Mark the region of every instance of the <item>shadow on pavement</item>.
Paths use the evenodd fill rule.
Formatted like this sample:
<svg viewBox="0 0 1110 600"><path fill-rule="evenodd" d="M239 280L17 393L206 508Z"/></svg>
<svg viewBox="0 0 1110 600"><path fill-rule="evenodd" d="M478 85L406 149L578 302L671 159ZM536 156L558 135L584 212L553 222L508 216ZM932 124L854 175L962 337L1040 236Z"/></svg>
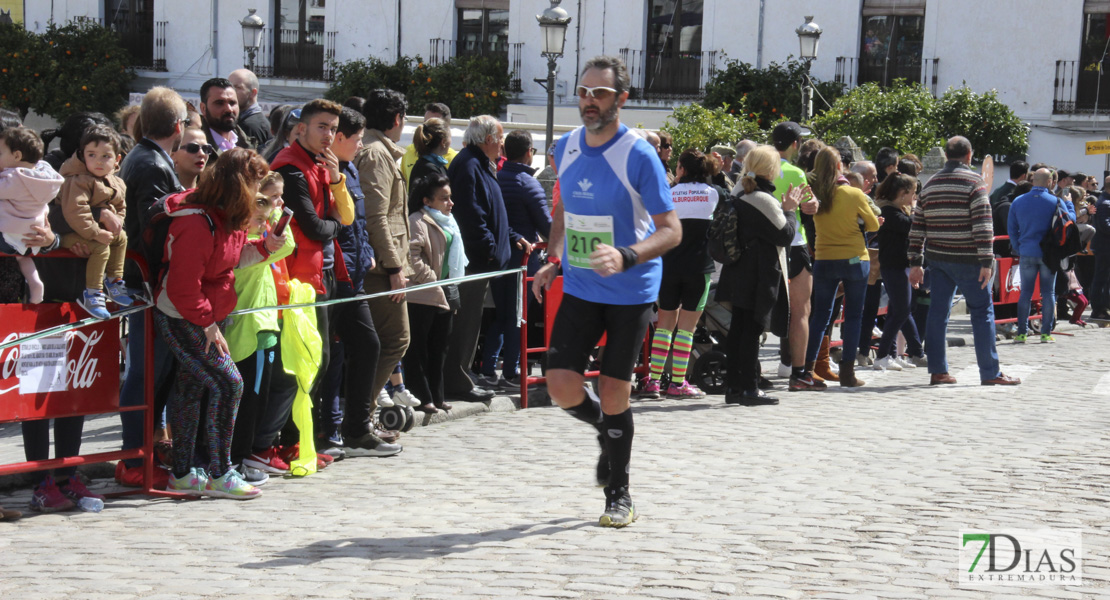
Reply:
<svg viewBox="0 0 1110 600"><path fill-rule="evenodd" d="M373 538L348 538L318 541L303 547L280 551L275 558L261 562L240 564L241 568L264 569L307 565L334 558L395 559L424 559L474 551L488 543L498 544L523 538L550 535L570 530L596 526L594 522L587 522L571 518L561 518L537 524L522 525L510 528L480 532L377 539Z"/></svg>

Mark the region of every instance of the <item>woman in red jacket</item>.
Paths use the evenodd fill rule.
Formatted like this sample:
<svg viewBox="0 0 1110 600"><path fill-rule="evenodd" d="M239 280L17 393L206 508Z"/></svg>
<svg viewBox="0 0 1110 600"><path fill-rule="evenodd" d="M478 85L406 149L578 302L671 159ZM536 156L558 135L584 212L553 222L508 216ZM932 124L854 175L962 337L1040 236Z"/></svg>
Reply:
<svg viewBox="0 0 1110 600"><path fill-rule="evenodd" d="M173 218L166 241L167 270L156 295L155 323L180 365L175 392L167 404L168 420L174 432L174 464L167 489L186 493L243 500L257 497L262 491L245 482L237 471L231 468L230 447L235 418L243 389L242 379L231 357L221 330L236 301L232 269L256 263L284 244L284 237L272 236L248 243L246 229L260 182L269 170L265 160L252 150L236 148L222 154L213 167L203 173L196 189L167 197L165 210ZM198 430L203 420L209 463L207 469L191 467ZM207 410L202 419L201 408L207 394Z"/></svg>

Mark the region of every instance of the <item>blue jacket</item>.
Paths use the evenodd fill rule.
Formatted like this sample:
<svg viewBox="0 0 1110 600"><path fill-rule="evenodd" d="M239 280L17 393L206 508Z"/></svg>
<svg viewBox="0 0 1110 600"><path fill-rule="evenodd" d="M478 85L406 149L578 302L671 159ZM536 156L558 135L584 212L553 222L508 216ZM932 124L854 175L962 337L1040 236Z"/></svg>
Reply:
<svg viewBox="0 0 1110 600"><path fill-rule="evenodd" d="M1103 191L1098 198L1096 205L1096 213L1093 219L1093 223L1096 229L1096 233L1091 243L1091 248L1094 253L1099 254L1110 254L1110 192Z"/></svg>
<svg viewBox="0 0 1110 600"><path fill-rule="evenodd" d="M448 170L454 204L453 212L463 237L465 251L469 261L468 270L481 273L502 270L508 266L510 258L510 247L521 237L510 229L505 205L497 179L495 166L478 146L466 146L452 161Z"/></svg>
<svg viewBox="0 0 1110 600"><path fill-rule="evenodd" d="M363 282L366 274L370 269L375 255L366 230L365 198L361 188L357 169L350 163L341 163L342 171L346 177L346 186L353 202L355 215L352 224L341 228L337 237L338 242L342 251L345 264L354 287L353 293L363 293Z"/></svg>
<svg viewBox="0 0 1110 600"><path fill-rule="evenodd" d="M506 162L497 176L504 201L511 230L530 242L534 243L550 236L551 216L546 204L546 194L542 186L534 176L535 169L520 162ZM509 267L519 266L522 250L517 249L514 244L511 255L513 259ZM535 258L538 262L538 253Z"/></svg>
<svg viewBox="0 0 1110 600"><path fill-rule="evenodd" d="M1013 255L1023 257L1042 257L1041 242L1052 225L1052 221L1058 202L1062 202L1073 221L1075 217L1074 206L1071 202L1061 200L1052 194L1045 187L1034 187L1031 191L1016 198L1011 205L1008 218L1008 231Z"/></svg>

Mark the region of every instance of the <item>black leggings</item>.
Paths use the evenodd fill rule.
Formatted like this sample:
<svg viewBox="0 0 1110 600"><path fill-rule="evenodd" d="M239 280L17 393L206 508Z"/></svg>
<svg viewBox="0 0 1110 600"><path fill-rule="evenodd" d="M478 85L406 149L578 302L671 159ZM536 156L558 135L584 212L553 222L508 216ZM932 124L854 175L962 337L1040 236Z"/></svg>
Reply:
<svg viewBox="0 0 1110 600"><path fill-rule="evenodd" d="M760 366L758 358L760 338L763 332L763 327L757 323L751 310L734 305L729 331L726 340L727 384L732 390L753 392L757 390L760 374Z"/></svg>
<svg viewBox="0 0 1110 600"><path fill-rule="evenodd" d="M80 454L83 430L85 416L54 418L55 458L73 457ZM50 419L21 422L21 426L25 449L25 456L27 461L49 460L50 440ZM62 467L53 470L55 478L59 480L72 476L76 471L76 467ZM51 471L46 470L33 473L34 478L45 478Z"/></svg>

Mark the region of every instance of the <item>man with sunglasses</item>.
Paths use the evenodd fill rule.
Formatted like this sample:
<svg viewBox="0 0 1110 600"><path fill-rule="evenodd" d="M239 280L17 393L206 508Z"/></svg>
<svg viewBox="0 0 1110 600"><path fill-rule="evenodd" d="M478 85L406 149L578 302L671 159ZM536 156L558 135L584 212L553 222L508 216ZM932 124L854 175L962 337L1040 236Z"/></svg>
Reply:
<svg viewBox="0 0 1110 600"><path fill-rule="evenodd" d="M549 289L561 267L564 275L564 296L555 319L547 357L547 385L553 401L576 418L596 427L602 450L597 469L598 483L605 486L606 508L599 521L602 526L625 527L637 518L629 491L629 468L634 427L630 403L633 370L658 296L662 265L661 256L681 241L681 225L675 213L664 169L651 145L619 122L619 111L627 100L630 81L626 66L618 57L598 56L586 62L577 92L583 126L565 135L558 141L554 155L563 199L554 209L550 239L551 256L534 279L533 292L542 303L542 290ZM586 384L583 373L602 334L607 336L606 350L600 362L599 395Z"/></svg>

